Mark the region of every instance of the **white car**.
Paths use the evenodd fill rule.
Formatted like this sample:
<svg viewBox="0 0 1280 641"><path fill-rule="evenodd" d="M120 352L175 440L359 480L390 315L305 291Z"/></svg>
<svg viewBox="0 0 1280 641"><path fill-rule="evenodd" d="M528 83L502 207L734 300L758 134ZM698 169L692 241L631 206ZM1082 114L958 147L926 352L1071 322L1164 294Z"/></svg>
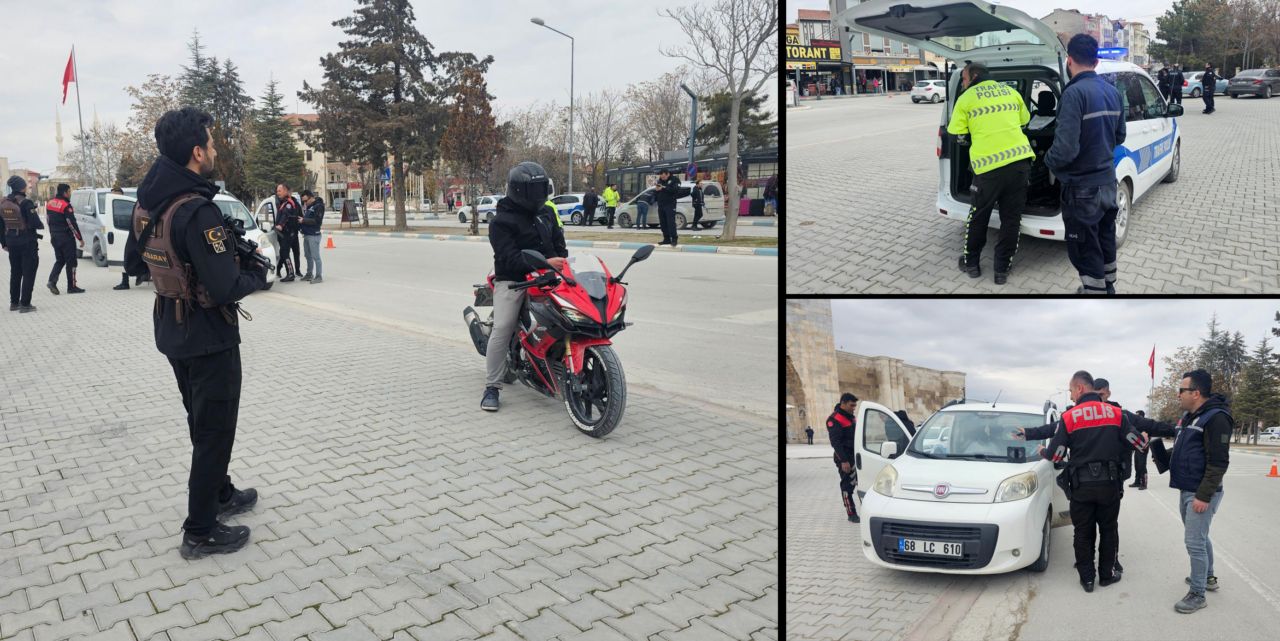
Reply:
<svg viewBox="0 0 1280 641"><path fill-rule="evenodd" d="M918 103L922 101L937 103L947 99L947 84L945 80L938 80L930 79L917 81L912 88L910 95L913 103Z"/></svg>
<svg viewBox="0 0 1280 641"><path fill-rule="evenodd" d="M700 181L703 191L704 204L703 215L699 222L700 226L705 229L710 229L725 218L724 210L725 206L723 189L719 183L714 181ZM619 205L616 211L618 225L625 227L633 226L637 215L637 199L653 197L654 189L650 187L631 199ZM691 196L677 198L675 220L677 228L684 229L694 216ZM648 228L659 228L657 204L650 206L645 222ZM681 181L681 188L692 189L695 184L691 181Z"/></svg>
<svg viewBox="0 0 1280 641"><path fill-rule="evenodd" d="M1273 427L1263 430L1259 435L1259 439L1274 440L1280 440L1280 427Z"/></svg>
<svg viewBox="0 0 1280 641"><path fill-rule="evenodd" d="M477 203L477 210L479 214L479 221L487 224L491 222L496 213L496 204L505 196L500 194L492 194L480 196ZM471 215L471 204L461 206L456 210L458 215L459 221L463 223L469 223Z"/></svg>
<svg viewBox="0 0 1280 641"><path fill-rule="evenodd" d="M78 257L89 255L97 266L119 265L123 264L124 249L131 227L132 213L136 198L136 189L124 189L125 194L113 194L110 189L83 188L72 191L69 197L85 247L77 250Z"/></svg>
<svg viewBox="0 0 1280 641"><path fill-rule="evenodd" d="M1030 173L1027 202L1020 223L1020 233L1047 239L1066 240L1060 209L1059 184L1042 162L1054 138L1056 105L1067 82L1065 48L1052 28L1018 10L977 0L917 0L907 5L898 0L870 0L840 13L836 21L851 29L908 43L962 65L968 60L987 64L993 79L1015 88L1031 106L1032 118L1025 130L1035 154ZM1120 246L1126 237L1133 205L1159 183L1177 181L1180 167L1180 131L1176 117L1184 114L1181 104L1166 104L1151 77L1142 68L1127 62L1100 60L1095 72L1118 88L1126 118L1126 141L1114 150L1117 187L1116 245ZM947 101L941 117L936 150L939 162L938 212L962 223L969 217L972 177L967 150L946 130L959 89L961 72L957 68L948 81ZM1033 88L1038 81L1048 88L1053 99L1033 102ZM998 210L991 218L991 227L999 227Z"/></svg>
<svg viewBox="0 0 1280 641"><path fill-rule="evenodd" d="M1046 441L1024 441L1013 437L1014 429L1036 427L1057 421L1057 407L979 402L948 404L919 426L903 452L908 431L887 407L862 400L858 406L858 425L861 431L855 459L859 483L856 494L864 556L875 565L902 570L959 574L996 574L1028 567L1033 571L1043 571L1048 565L1051 527L1070 523L1066 495L1056 486L1054 464L1036 455L1036 446Z"/></svg>

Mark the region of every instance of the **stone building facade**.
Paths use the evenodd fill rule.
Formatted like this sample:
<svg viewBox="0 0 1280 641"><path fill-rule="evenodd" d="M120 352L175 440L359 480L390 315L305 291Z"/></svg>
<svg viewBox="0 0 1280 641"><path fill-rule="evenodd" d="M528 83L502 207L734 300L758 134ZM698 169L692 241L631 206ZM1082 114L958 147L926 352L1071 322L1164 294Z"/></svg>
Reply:
<svg viewBox="0 0 1280 641"><path fill-rule="evenodd" d="M867 356L835 350L832 331L830 302L825 300L794 300L787 303L786 406L785 442L805 443L804 427L809 424L815 430L814 443L827 442L824 420L843 392L851 392L860 399L879 403L893 410L905 410L913 421L919 424L948 401L965 396L965 374L961 372L936 370L909 364L900 359L884 356Z"/></svg>

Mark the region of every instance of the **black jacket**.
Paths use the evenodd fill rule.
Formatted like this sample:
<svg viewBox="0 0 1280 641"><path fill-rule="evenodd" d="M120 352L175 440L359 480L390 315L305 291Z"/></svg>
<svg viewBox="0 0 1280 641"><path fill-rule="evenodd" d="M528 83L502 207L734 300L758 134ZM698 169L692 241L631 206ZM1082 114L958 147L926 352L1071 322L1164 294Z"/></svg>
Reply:
<svg viewBox="0 0 1280 641"><path fill-rule="evenodd" d="M593 212L599 206L599 199L598 195L592 192L590 192L584 195L583 201L584 209L589 212Z"/></svg>
<svg viewBox="0 0 1280 641"><path fill-rule="evenodd" d="M0 216L0 247L23 247L36 244L37 240L37 230L44 229L44 225L38 215L37 207L34 202L27 198L25 193L18 192L5 197L18 203L27 228L23 233L6 231L4 220Z"/></svg>
<svg viewBox="0 0 1280 641"><path fill-rule="evenodd" d="M1185 80L1183 72L1179 69L1172 70L1169 75L1171 87L1171 92L1180 92Z"/></svg>
<svg viewBox="0 0 1280 641"><path fill-rule="evenodd" d="M554 220L555 213L545 206L534 212L523 209L509 198L505 197L496 204L494 220L489 224L489 240L494 251L495 265L495 279L503 281L524 281L526 275L538 268L528 262L521 252L525 249L537 250L547 257L568 257L567 249L563 230Z"/></svg>
<svg viewBox="0 0 1280 641"><path fill-rule="evenodd" d="M291 235L298 232L302 215L302 209L300 204L290 195L286 200L282 201L276 198L276 207L275 224L283 226L283 233Z"/></svg>
<svg viewBox="0 0 1280 641"><path fill-rule="evenodd" d="M301 223L301 232L305 235L319 235L325 211L325 204L322 199L316 197L310 205L305 207Z"/></svg>
<svg viewBox="0 0 1280 641"><path fill-rule="evenodd" d="M673 175L664 180L659 180L655 185L655 194L659 207L674 206L678 198L681 188L680 183L680 179Z"/></svg>
<svg viewBox="0 0 1280 641"><path fill-rule="evenodd" d="M700 185L696 185L691 192L691 204L695 207L699 208L704 206L704 198L703 191Z"/></svg>
<svg viewBox="0 0 1280 641"><path fill-rule="evenodd" d="M1087 393L1078 398L1074 407L1064 412L1062 420L1063 428L1055 431L1049 444L1043 452L1043 456L1056 462L1062 459L1062 447L1070 452L1069 468L1080 468L1092 462L1114 462L1120 470L1132 450L1137 449L1141 438L1121 409L1117 406L1105 403L1097 393Z"/></svg>
<svg viewBox="0 0 1280 641"><path fill-rule="evenodd" d="M1215 72L1207 70L1202 77L1202 86L1206 88L1206 91L1212 92L1210 88L1216 89L1216 82L1219 77Z"/></svg>
<svg viewBox="0 0 1280 641"><path fill-rule="evenodd" d="M829 439L834 451L834 461L841 463L847 462L852 465L855 461L856 435L856 418L845 412L837 405L826 421Z"/></svg>
<svg viewBox="0 0 1280 641"><path fill-rule="evenodd" d="M1224 475L1229 465L1229 441L1234 429L1232 420L1228 411L1223 411L1210 418L1203 428L1203 442L1206 460L1205 470L1199 486L1195 491L1196 498L1208 502L1222 485ZM1140 417L1126 412L1126 418L1140 431L1144 431L1153 436L1177 437L1177 426L1144 417ZM1197 418L1211 409L1229 410L1225 396L1213 393L1197 411L1184 413L1180 421L1181 425L1190 425Z"/></svg>
<svg viewBox="0 0 1280 641"><path fill-rule="evenodd" d="M156 216L160 215L174 198L185 193L195 193L202 196L181 206L172 217L171 237L179 260L192 265L195 280L206 287L212 300L219 305L229 305L266 286L264 273L256 270L241 271L236 264L234 246L229 242L220 242L221 249L207 239L205 231L224 226L221 210L210 200L219 190L217 186L164 156L160 156L139 185L137 193L139 205ZM176 306L180 302L160 296L159 308L153 315L155 337L158 350L170 358L180 359L208 355L240 344L239 326L228 323L219 308L206 309L195 303L185 310L183 324L177 323ZM131 232L127 237L124 260L127 273L136 276L147 273L148 267L142 260L135 234Z"/></svg>
<svg viewBox="0 0 1280 641"><path fill-rule="evenodd" d="M74 211L68 201L55 197L46 203L46 217L48 221L52 241L77 241L82 239ZM64 206L61 212L55 211L55 200Z"/></svg>

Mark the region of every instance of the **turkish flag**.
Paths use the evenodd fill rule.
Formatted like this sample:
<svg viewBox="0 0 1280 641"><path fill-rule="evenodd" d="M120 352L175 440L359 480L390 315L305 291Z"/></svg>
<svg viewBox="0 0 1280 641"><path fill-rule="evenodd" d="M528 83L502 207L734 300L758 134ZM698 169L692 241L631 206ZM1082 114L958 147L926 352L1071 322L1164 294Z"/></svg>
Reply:
<svg viewBox="0 0 1280 641"><path fill-rule="evenodd" d="M62 103L65 104L68 85L71 82L76 82L74 63L74 48L73 48L65 69L62 82L63 94L63 98Z"/></svg>
<svg viewBox="0 0 1280 641"><path fill-rule="evenodd" d="M1155 347L1153 344L1153 349L1149 361L1149 365L1151 372L1152 380L1154 380L1154 363L1155 351Z"/></svg>

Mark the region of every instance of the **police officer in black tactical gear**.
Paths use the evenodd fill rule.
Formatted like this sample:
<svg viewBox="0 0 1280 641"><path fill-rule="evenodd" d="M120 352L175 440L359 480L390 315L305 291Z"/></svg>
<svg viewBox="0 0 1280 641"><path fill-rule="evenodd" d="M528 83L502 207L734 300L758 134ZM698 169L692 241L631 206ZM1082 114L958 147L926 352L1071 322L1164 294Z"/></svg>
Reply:
<svg viewBox="0 0 1280 641"><path fill-rule="evenodd" d="M659 173L659 177L655 187L655 194L657 201L660 226L663 236L663 241L658 245L670 245L674 247L678 245L678 233L675 218L676 203L681 191L680 181L668 168L662 168Z"/></svg>
<svg viewBox="0 0 1280 641"><path fill-rule="evenodd" d="M0 247L8 254L10 266L10 310L25 313L36 311L36 306L30 305L38 262L38 240L43 237L36 232L45 227L39 218L35 203L26 197L27 181L16 175L10 177L7 182L11 193L0 201Z"/></svg>
<svg viewBox="0 0 1280 641"><path fill-rule="evenodd" d="M50 274L47 286L54 295L59 295L57 281L62 270L65 266L68 286L67 294L84 293L84 289L78 287L75 275L77 267L76 244L83 251L84 242L77 223L74 210L69 201L70 185L61 182L56 188L56 195L46 203L46 211L51 239L55 254L55 264Z"/></svg>
<svg viewBox="0 0 1280 641"><path fill-rule="evenodd" d="M833 412L826 421L829 439L834 451L833 458L840 477L840 489L849 522L859 523L860 519L856 511L854 496L858 480L855 466L856 434L856 410L858 399L855 395L845 392L841 397Z"/></svg>
<svg viewBox="0 0 1280 641"><path fill-rule="evenodd" d="M1104 587L1120 581L1121 572L1116 566L1118 539L1118 519L1123 481L1124 460L1129 451L1146 447L1143 438L1129 423L1120 409L1104 401L1094 388L1094 378L1083 369L1073 375L1069 384L1071 398L1075 405L1061 416L1062 428L1054 433L1048 447L1041 446L1039 451L1043 457L1059 463L1070 453L1066 468L1066 488L1074 530L1075 565L1085 592L1093 592L1096 577ZM1100 531L1097 570L1094 564L1095 540Z"/></svg>
<svg viewBox="0 0 1280 641"><path fill-rule="evenodd" d="M179 552L186 560L238 550L249 541L249 527L223 525L220 519L249 510L257 502L256 490L238 490L226 475L235 435L241 385L240 339L237 312L247 318L236 302L254 291L267 288L265 266L257 261L238 261L234 230L226 227L220 209L210 200L220 189L209 180L214 171L215 152L209 129L213 121L208 114L191 107L164 113L155 126L155 136L160 154L140 184L125 252L126 271L135 276L149 271L157 293L153 314L156 348L167 357L175 375L186 411L193 451L189 481L188 513Z"/></svg>

